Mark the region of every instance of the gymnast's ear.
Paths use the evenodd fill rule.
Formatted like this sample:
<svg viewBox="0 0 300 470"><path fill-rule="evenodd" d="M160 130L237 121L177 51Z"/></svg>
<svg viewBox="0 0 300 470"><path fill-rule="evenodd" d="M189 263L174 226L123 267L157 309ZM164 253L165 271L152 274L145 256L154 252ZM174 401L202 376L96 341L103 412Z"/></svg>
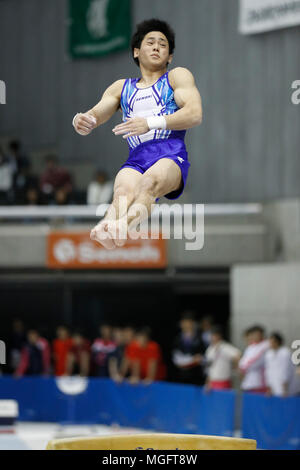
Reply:
<svg viewBox="0 0 300 470"><path fill-rule="evenodd" d="M133 55L134 58L138 58L140 49L138 48L134 48Z"/></svg>
<svg viewBox="0 0 300 470"><path fill-rule="evenodd" d="M168 64L172 64L171 63L173 59L173 55L172 53L169 57L168 62Z"/></svg>

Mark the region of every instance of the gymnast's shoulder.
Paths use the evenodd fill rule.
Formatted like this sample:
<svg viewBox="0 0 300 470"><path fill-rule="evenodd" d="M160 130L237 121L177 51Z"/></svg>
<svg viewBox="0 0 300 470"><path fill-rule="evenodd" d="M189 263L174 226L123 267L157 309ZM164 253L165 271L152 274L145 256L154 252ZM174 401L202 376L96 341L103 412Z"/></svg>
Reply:
<svg viewBox="0 0 300 470"><path fill-rule="evenodd" d="M173 88L175 88L183 84L187 85L188 84L194 85L194 77L190 70L188 68L182 67L176 67L169 71L168 76L170 84Z"/></svg>
<svg viewBox="0 0 300 470"><path fill-rule="evenodd" d="M104 94L106 96L108 95L120 98L126 79L118 79L109 86L108 87L105 91Z"/></svg>

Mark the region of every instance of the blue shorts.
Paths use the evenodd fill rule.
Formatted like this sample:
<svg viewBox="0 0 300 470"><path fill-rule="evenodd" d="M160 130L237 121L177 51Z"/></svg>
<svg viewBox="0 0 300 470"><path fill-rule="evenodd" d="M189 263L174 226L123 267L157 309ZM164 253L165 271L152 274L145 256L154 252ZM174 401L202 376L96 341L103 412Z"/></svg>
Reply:
<svg viewBox="0 0 300 470"><path fill-rule="evenodd" d="M183 139L171 139L162 139L147 141L140 144L135 148L130 151L127 161L122 165L120 169L127 168L132 168L143 174L146 171L159 160L163 158L168 158L174 161L178 165L181 170L182 178L182 184L178 190L168 193L165 197L169 199L177 199L183 193L187 178L190 165L188 159L188 155Z"/></svg>

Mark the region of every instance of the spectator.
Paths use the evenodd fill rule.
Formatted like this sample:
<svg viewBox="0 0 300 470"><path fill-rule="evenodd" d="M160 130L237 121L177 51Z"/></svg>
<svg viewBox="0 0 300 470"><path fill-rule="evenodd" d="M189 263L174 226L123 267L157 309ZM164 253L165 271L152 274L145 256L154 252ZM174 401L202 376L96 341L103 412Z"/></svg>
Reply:
<svg viewBox="0 0 300 470"><path fill-rule="evenodd" d="M118 377L118 381L122 381L123 379L129 375L130 370L128 357L126 356L126 352L130 351L131 345L135 343L135 340L136 330L133 326L129 325L128 325L124 327L122 334L123 334L124 350L123 358L122 359L120 369L120 377Z"/></svg>
<svg viewBox="0 0 300 470"><path fill-rule="evenodd" d="M180 324L181 332L175 340L172 353L172 359L175 366L175 379L180 382L203 385L205 381L205 373L202 365L205 348L204 344L197 329L197 326L193 312L185 312L182 317Z"/></svg>
<svg viewBox="0 0 300 470"><path fill-rule="evenodd" d="M25 205L39 205L43 203L43 202L41 198L41 194L38 188L34 186L29 186L31 187L28 187L25 193Z"/></svg>
<svg viewBox="0 0 300 470"><path fill-rule="evenodd" d="M20 205L28 203L28 192L34 190L38 191L38 178L30 172L30 164L20 168L19 173L15 176L14 185L14 202Z"/></svg>
<svg viewBox="0 0 300 470"><path fill-rule="evenodd" d="M29 159L22 151L22 146L19 140L13 140L9 142L9 152L8 156L10 164L12 168L13 173L15 177L25 168L29 166L30 162L29 163Z"/></svg>
<svg viewBox="0 0 300 470"><path fill-rule="evenodd" d="M68 171L58 165L57 158L53 155L48 155L46 158L46 168L44 172L40 178L40 188L44 196L48 202L54 201L55 203L56 197L56 192L59 191L58 198L58 203L62 198L60 193L64 191L66 200L72 190L72 186L71 177Z"/></svg>
<svg viewBox="0 0 300 470"><path fill-rule="evenodd" d="M250 328L246 329L243 333L243 338L245 342L246 346L247 347L251 345L252 343L252 328Z"/></svg>
<svg viewBox="0 0 300 470"><path fill-rule="evenodd" d="M130 325L128 325L123 329L123 333L124 339L125 347L129 345L133 340L134 342L136 331L134 327Z"/></svg>
<svg viewBox="0 0 300 470"><path fill-rule="evenodd" d="M8 159L5 155L1 147L0 148L0 204L8 204L10 201L10 195L9 193L13 186L13 169Z"/></svg>
<svg viewBox="0 0 300 470"><path fill-rule="evenodd" d="M56 190L54 195L54 199L52 202L52 204L60 206L63 205L68 205L70 202L70 193L66 192L64 188L60 188Z"/></svg>
<svg viewBox="0 0 300 470"><path fill-rule="evenodd" d="M69 330L64 326L59 326L56 331L56 338L53 342L53 348L54 370L54 374L57 376L61 376L67 374L67 359L68 355L72 348L73 344L72 339L69 334Z"/></svg>
<svg viewBox="0 0 300 470"><path fill-rule="evenodd" d="M111 202L113 190L113 181L109 181L107 174L103 170L98 170L95 175L94 180L89 184L87 192L87 203L96 205L103 204Z"/></svg>
<svg viewBox="0 0 300 470"><path fill-rule="evenodd" d="M237 367L241 354L237 348L227 342L224 341L221 326L214 326L211 331L211 344L208 348L205 353L208 375L206 385L207 390L213 389L217 390L224 389L228 389L232 388L232 377L233 367Z"/></svg>
<svg viewBox="0 0 300 470"><path fill-rule="evenodd" d="M213 320L211 316L206 316L200 319L200 333L202 341L206 350L211 343L212 330Z"/></svg>
<svg viewBox="0 0 300 470"><path fill-rule="evenodd" d="M116 346L113 352L109 354L108 364L109 368L109 375L111 379L117 382L121 382L123 380L123 376L122 372L125 353L126 341L126 337L123 328L117 327L113 329L112 337L114 342Z"/></svg>
<svg viewBox="0 0 300 470"><path fill-rule="evenodd" d="M67 375L80 375L85 377L89 375L90 369L90 343L80 332L76 332L72 337L72 346L67 356Z"/></svg>
<svg viewBox="0 0 300 470"><path fill-rule="evenodd" d="M48 341L44 338L42 338L36 330L30 330L27 335L27 344L23 348L21 352L21 356L19 365L15 373L15 377L21 377L25 375L45 375L50 373L50 347Z"/></svg>
<svg viewBox="0 0 300 470"><path fill-rule="evenodd" d="M10 366L12 371L15 372L19 365L21 356L21 352L26 344L26 333L25 329L24 324L21 319L15 319L12 324L12 331L10 345Z"/></svg>
<svg viewBox="0 0 300 470"><path fill-rule="evenodd" d="M102 324L100 327L100 337L93 342L91 350L92 354L92 358L93 364L95 368L95 372L96 376L101 377L109 377L109 370L108 366L109 358L110 354L116 350L116 343L112 339L112 335L111 326L107 324Z"/></svg>
<svg viewBox="0 0 300 470"><path fill-rule="evenodd" d="M243 379L241 385L242 391L257 393L266 393L266 387L264 371L265 357L266 352L269 348L269 341L264 339L264 328L258 325L247 330L246 335L248 345L245 350L239 363L240 372Z"/></svg>
<svg viewBox="0 0 300 470"><path fill-rule="evenodd" d="M265 359L265 371L267 390L268 395L280 396L284 397L285 396L295 395L300 392L299 385L299 381L296 375L296 371L291 359L291 351L283 343L283 337L278 333L274 333L270 335L270 349L266 352Z"/></svg>
<svg viewBox="0 0 300 470"><path fill-rule="evenodd" d="M162 355L160 347L158 344L150 339L151 333L149 328L145 327L137 331L135 340L129 344L126 348L125 354L130 374L129 381L132 383L137 383L142 380L144 384L150 384L154 381L159 380L164 380L166 376L166 370L162 359Z"/></svg>

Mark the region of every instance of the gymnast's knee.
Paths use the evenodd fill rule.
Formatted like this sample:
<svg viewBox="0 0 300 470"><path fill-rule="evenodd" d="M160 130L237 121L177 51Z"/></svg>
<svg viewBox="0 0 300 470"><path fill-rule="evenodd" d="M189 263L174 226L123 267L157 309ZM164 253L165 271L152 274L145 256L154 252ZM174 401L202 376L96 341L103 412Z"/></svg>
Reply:
<svg viewBox="0 0 300 470"><path fill-rule="evenodd" d="M163 181L155 176L153 175L145 175L141 180L138 186L138 192L141 194L146 194L154 198L155 198L159 197L162 190L163 185Z"/></svg>
<svg viewBox="0 0 300 470"><path fill-rule="evenodd" d="M121 184L114 188L113 200L114 202L118 202L121 197L127 197L128 200L132 200L134 196L134 191L132 187L128 185L122 184Z"/></svg>

